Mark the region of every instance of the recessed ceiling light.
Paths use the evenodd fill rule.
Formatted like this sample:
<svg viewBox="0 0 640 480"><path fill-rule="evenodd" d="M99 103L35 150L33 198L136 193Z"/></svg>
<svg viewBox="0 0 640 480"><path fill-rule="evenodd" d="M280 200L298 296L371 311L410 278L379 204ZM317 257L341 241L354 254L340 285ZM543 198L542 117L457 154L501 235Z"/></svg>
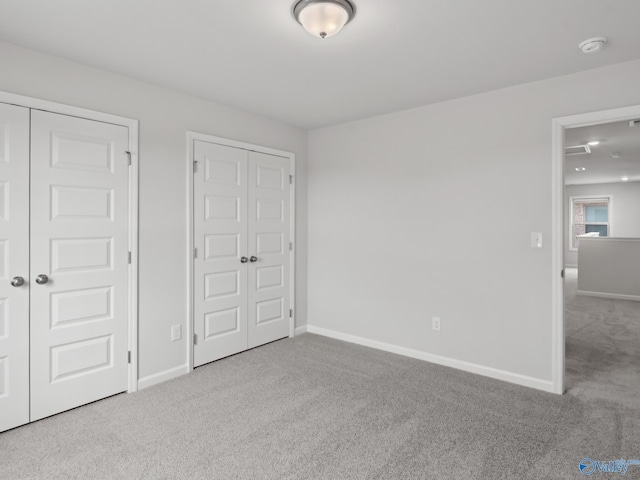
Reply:
<svg viewBox="0 0 640 480"><path fill-rule="evenodd" d="M594 146L599 145L600 142L598 141L590 141L592 142L588 142L589 147L590 146Z"/></svg>
<svg viewBox="0 0 640 480"><path fill-rule="evenodd" d="M576 167L575 170L579 172L584 171L586 171L586 168L584 167Z"/></svg>
<svg viewBox="0 0 640 480"><path fill-rule="evenodd" d="M621 179L624 183L625 182L629 180L629 177L628 176L625 176L621 177Z"/></svg>
<svg viewBox="0 0 640 480"><path fill-rule="evenodd" d="M616 159L618 159L622 157L622 154L619 152L615 152L611 154L611 158Z"/></svg>
<svg viewBox="0 0 640 480"><path fill-rule="evenodd" d="M604 37L596 37L585 40L578 45L584 54L596 53L602 50L607 42L607 39Z"/></svg>

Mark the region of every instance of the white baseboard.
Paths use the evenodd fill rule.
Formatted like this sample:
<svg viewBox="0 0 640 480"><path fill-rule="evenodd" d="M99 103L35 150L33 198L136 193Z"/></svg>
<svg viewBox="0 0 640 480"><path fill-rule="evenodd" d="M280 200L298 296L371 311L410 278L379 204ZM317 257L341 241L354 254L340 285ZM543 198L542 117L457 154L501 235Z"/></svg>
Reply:
<svg viewBox="0 0 640 480"><path fill-rule="evenodd" d="M467 362L399 346L339 332L309 325L307 329L308 332L340 340L389 352L469 372L508 382L511 383L553 393L553 382L510 372Z"/></svg>
<svg viewBox="0 0 640 480"><path fill-rule="evenodd" d="M297 336L307 332L308 330L308 328L305 324L304 326L298 327L296 328L294 332L294 336Z"/></svg>
<svg viewBox="0 0 640 480"><path fill-rule="evenodd" d="M617 294L601 292L597 292L577 290L576 294L581 295L590 296L604 298L615 299L636 301L640 301L640 296L632 295Z"/></svg>
<svg viewBox="0 0 640 480"><path fill-rule="evenodd" d="M189 373L189 368L187 364L180 366L139 379L138 384L138 388L139 390L150 387L157 384L170 380Z"/></svg>

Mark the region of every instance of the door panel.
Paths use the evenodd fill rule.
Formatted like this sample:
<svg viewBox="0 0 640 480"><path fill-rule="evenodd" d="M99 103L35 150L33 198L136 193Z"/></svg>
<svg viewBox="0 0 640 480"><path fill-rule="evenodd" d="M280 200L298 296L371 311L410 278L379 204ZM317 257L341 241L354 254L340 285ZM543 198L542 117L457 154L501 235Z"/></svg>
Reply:
<svg viewBox="0 0 640 480"><path fill-rule="evenodd" d="M290 232L290 186L289 182L290 168L289 159L255 152L249 152L248 199L248 248L249 254L256 257L256 261L250 263L248 279L248 347L252 348L288 336L290 327L289 307L290 303L290 256L289 252Z"/></svg>
<svg viewBox="0 0 640 480"><path fill-rule="evenodd" d="M194 349L194 365L198 366L242 351L247 349L247 277L248 263L241 263L241 257L247 255L246 213L247 209L247 151L202 141L194 141L194 158L197 163L197 168L194 174L194 244L198 254L194 261L194 332L198 339Z"/></svg>
<svg viewBox="0 0 640 480"><path fill-rule="evenodd" d="M0 432L29 422L29 221L29 109L0 103ZM12 278L17 276L24 277L25 284L17 288L11 285Z"/></svg>
<svg viewBox="0 0 640 480"><path fill-rule="evenodd" d="M120 126L33 110L31 123L31 421L38 419L127 390L128 312L128 160L125 152L128 146L128 128ZM36 284L36 277L43 274L49 277L48 283Z"/></svg>

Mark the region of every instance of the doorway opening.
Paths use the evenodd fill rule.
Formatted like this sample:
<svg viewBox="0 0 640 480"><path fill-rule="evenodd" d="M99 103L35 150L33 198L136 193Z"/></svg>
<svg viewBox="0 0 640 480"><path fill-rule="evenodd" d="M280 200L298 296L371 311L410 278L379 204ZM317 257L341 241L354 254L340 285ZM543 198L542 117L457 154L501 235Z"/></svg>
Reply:
<svg viewBox="0 0 640 480"><path fill-rule="evenodd" d="M640 106L628 107L553 119L553 252L552 256L553 314L553 391L561 395L565 390L579 388L602 393L606 398L607 384L625 383L624 377L633 377L632 359L640 354L633 340L640 337L640 267L640 121Z"/></svg>

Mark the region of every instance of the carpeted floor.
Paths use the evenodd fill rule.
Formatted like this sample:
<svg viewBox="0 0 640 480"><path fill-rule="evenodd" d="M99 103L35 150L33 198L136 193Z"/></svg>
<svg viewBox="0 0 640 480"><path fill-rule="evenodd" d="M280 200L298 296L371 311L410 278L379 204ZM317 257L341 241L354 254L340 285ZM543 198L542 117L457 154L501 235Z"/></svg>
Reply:
<svg viewBox="0 0 640 480"><path fill-rule="evenodd" d="M566 270L565 293L566 383L567 389L571 395L586 401L608 401L634 409L640 408L640 302L604 299L576 294L578 269L570 268Z"/></svg>
<svg viewBox="0 0 640 480"><path fill-rule="evenodd" d="M640 404L638 393L638 306L606 301L584 304L581 297L568 300L568 393L558 396L419 361L310 334L284 340L199 368L194 373L131 395L123 394L0 434L0 479L286 479L581 479L577 463L586 456L597 460L640 459ZM640 466L630 466L625 478L640 478ZM618 474L596 472L592 478L614 476Z"/></svg>

